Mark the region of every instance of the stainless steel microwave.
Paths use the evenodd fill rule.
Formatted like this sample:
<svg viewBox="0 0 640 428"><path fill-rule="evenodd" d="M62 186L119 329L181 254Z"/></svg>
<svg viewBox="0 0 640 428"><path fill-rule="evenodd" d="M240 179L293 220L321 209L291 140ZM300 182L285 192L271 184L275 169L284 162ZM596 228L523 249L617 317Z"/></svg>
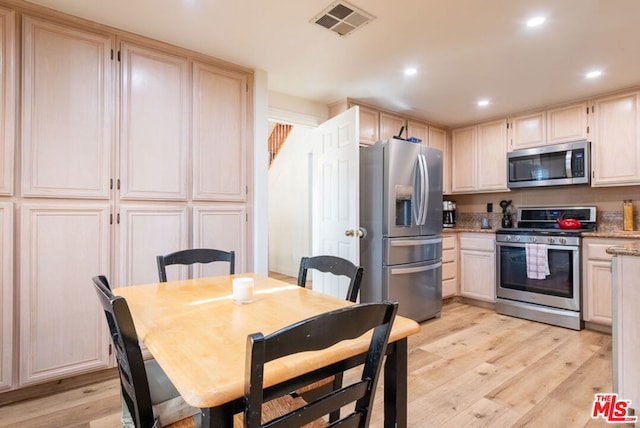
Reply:
<svg viewBox="0 0 640 428"><path fill-rule="evenodd" d="M590 183L590 145L587 140L520 150L507 153L508 188L516 188L586 184Z"/></svg>

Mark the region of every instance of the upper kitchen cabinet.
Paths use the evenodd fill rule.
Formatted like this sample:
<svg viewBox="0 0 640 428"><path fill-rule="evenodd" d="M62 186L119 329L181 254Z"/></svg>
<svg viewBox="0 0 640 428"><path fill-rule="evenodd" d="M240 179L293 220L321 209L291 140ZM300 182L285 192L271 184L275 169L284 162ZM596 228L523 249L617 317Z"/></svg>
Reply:
<svg viewBox="0 0 640 428"><path fill-rule="evenodd" d="M640 91L631 92L613 95L594 100L593 113L592 167L592 186L640 185Z"/></svg>
<svg viewBox="0 0 640 428"><path fill-rule="evenodd" d="M121 43L121 91L120 160L121 199L174 200L186 200L188 196L189 169L190 85L189 63L187 58L126 42Z"/></svg>
<svg viewBox="0 0 640 428"><path fill-rule="evenodd" d="M14 154L15 119L15 99L16 87L15 70L16 66L15 61L15 12L0 8L0 56L1 60L0 65L0 166L0 195L13 195L13 180L14 170L13 166ZM3 382L0 378L0 387Z"/></svg>
<svg viewBox="0 0 640 428"><path fill-rule="evenodd" d="M429 126L427 140L422 140L424 145L424 141L428 141L428 146L443 151L443 193L447 194L451 192L451 145L447 138L447 134L445 130L431 126Z"/></svg>
<svg viewBox="0 0 640 428"><path fill-rule="evenodd" d="M587 102L581 102L565 106L554 108L547 111L547 144L557 144L588 139Z"/></svg>
<svg viewBox="0 0 640 428"><path fill-rule="evenodd" d="M113 42L112 36L60 25L26 16L23 19L23 45L22 126L22 195L29 197L95 198L106 199L110 197L111 159L114 131L113 111L114 81L114 62L111 57ZM157 150L144 154L150 158Z"/></svg>
<svg viewBox="0 0 640 428"><path fill-rule="evenodd" d="M402 117L395 115L389 114L384 112L380 112L380 133L379 131L380 140L384 140L392 138L399 135L401 129L404 131L406 127L406 120Z"/></svg>
<svg viewBox="0 0 640 428"><path fill-rule="evenodd" d="M538 147L549 144L556 144L587 139L587 102L579 102L542 111L515 116L510 119L510 150L516 150L534 147Z"/></svg>
<svg viewBox="0 0 640 428"><path fill-rule="evenodd" d="M452 161L451 184L451 193L463 193L507 191L506 163L507 141L507 119L502 119L455 130L452 131L451 154Z"/></svg>
<svg viewBox="0 0 640 428"><path fill-rule="evenodd" d="M412 120L407 120L407 127L405 135L407 137L414 137L420 139L422 144L429 147L429 125L424 123L419 122Z"/></svg>
<svg viewBox="0 0 640 428"><path fill-rule="evenodd" d="M199 62L193 62L193 167L194 200L239 201L245 201L247 196L247 129L248 75L242 72L230 71Z"/></svg>

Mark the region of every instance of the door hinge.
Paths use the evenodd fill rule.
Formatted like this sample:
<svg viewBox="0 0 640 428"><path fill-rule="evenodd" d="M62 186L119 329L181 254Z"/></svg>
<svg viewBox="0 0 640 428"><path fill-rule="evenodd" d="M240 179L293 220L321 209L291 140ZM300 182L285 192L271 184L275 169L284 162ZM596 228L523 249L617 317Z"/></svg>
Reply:
<svg viewBox="0 0 640 428"><path fill-rule="evenodd" d="M592 106L591 108L591 112L594 113L595 111L595 106Z"/></svg>
<svg viewBox="0 0 640 428"><path fill-rule="evenodd" d="M120 224L120 213L118 213L116 219L116 223L119 224Z"/></svg>
<svg viewBox="0 0 640 428"><path fill-rule="evenodd" d="M587 129L587 134L589 134L590 130L590 128L588 125L586 129Z"/></svg>
<svg viewBox="0 0 640 428"><path fill-rule="evenodd" d="M245 189L246 193L244 194L248 195L249 191L248 192L248 187L247 185Z"/></svg>
<svg viewBox="0 0 640 428"><path fill-rule="evenodd" d="M113 189L113 179L110 179L110 189Z"/></svg>
<svg viewBox="0 0 640 428"><path fill-rule="evenodd" d="M589 113L589 107L587 107L586 110L587 116Z"/></svg>
<svg viewBox="0 0 640 428"><path fill-rule="evenodd" d="M246 83L245 87L246 85L246 92L250 91L249 90L248 83Z"/></svg>
<svg viewBox="0 0 640 428"><path fill-rule="evenodd" d="M117 179L117 190L120 190L120 179Z"/></svg>
<svg viewBox="0 0 640 428"><path fill-rule="evenodd" d="M113 222L113 214L110 214L110 223L112 226Z"/></svg>
<svg viewBox="0 0 640 428"><path fill-rule="evenodd" d="M121 51L118 51L117 56L118 63L119 62L121 62Z"/></svg>
<svg viewBox="0 0 640 428"><path fill-rule="evenodd" d="M113 60L114 58L114 51L112 48L110 54L110 59Z"/></svg>
<svg viewBox="0 0 640 428"><path fill-rule="evenodd" d="M248 213L245 213L246 222L248 222Z"/></svg>
<svg viewBox="0 0 640 428"><path fill-rule="evenodd" d="M109 344L108 347L108 355L112 355L112 344Z"/></svg>
<svg viewBox="0 0 640 428"><path fill-rule="evenodd" d="M507 124L507 129L511 128L510 127L510 125L508 121L507 123L506 126Z"/></svg>

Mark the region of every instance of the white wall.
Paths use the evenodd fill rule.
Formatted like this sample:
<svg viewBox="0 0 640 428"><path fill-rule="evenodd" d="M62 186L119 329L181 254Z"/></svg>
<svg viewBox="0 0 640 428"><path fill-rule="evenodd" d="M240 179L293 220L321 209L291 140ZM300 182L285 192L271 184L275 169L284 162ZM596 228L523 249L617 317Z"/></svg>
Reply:
<svg viewBox="0 0 640 428"><path fill-rule="evenodd" d="M310 178L311 170L309 166L313 128L298 125L294 126L289 136L269 170L268 176L269 248L269 270L296 277L298 272L300 257L311 255Z"/></svg>

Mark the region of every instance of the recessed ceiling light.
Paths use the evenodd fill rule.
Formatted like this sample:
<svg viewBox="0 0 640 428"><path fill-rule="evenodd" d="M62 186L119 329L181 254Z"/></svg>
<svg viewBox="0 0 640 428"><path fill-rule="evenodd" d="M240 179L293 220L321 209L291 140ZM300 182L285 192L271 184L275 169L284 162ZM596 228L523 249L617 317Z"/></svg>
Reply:
<svg viewBox="0 0 640 428"><path fill-rule="evenodd" d="M485 99L486 100L481 100L477 102L477 106L480 107L485 107L489 105L490 103L490 101Z"/></svg>
<svg viewBox="0 0 640 428"><path fill-rule="evenodd" d="M590 72L589 71L586 75L586 79L587 78L591 79L599 77L602 73L600 70L595 70Z"/></svg>
<svg viewBox="0 0 640 428"><path fill-rule="evenodd" d="M527 26L530 27L536 27L543 24L544 23L546 18L542 16L538 16L530 19L527 22Z"/></svg>
<svg viewBox="0 0 640 428"><path fill-rule="evenodd" d="M417 73L417 69L413 67L409 67L404 70L404 74L407 76L411 76L416 74Z"/></svg>

